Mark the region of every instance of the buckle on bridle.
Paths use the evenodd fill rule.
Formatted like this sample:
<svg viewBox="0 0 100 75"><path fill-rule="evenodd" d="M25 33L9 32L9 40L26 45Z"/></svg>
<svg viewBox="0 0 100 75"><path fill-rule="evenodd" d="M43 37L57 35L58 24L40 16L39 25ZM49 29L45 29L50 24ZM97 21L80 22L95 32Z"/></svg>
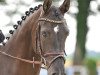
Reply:
<svg viewBox="0 0 100 75"><path fill-rule="evenodd" d="M41 62L40 60L41 66L42 69L47 69L46 63L46 59L43 57L41 57ZM33 58L33 62L35 62L34 56ZM33 63L33 69L35 64L36 63Z"/></svg>
<svg viewBox="0 0 100 75"><path fill-rule="evenodd" d="M46 69L47 69L47 64L46 66L47 62L46 60L42 55L41 58L43 65L42 63L41 68Z"/></svg>

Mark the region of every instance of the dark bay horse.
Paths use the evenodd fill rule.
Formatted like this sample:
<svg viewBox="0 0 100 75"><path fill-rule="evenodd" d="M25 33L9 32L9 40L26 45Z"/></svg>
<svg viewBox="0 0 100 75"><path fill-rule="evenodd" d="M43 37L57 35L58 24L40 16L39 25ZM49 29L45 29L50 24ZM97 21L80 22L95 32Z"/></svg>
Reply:
<svg viewBox="0 0 100 75"><path fill-rule="evenodd" d="M15 31L10 30L10 34L12 34L12 35L9 39L8 37L6 38L10 40L6 42L5 46L0 46L0 75L39 75L40 69L41 69L41 65L44 64L46 69L48 70L48 75L65 75L64 64L64 49L66 37L67 37L69 32L66 22L64 18L64 14L68 11L70 3L70 1L69 0L65 0L61 6L59 7L51 6L52 2L52 0L44 0L43 7L42 5L38 5L40 6L34 8L30 8L30 10L25 13L27 15L23 16L22 17L22 21L17 21L18 25L14 25Z"/></svg>

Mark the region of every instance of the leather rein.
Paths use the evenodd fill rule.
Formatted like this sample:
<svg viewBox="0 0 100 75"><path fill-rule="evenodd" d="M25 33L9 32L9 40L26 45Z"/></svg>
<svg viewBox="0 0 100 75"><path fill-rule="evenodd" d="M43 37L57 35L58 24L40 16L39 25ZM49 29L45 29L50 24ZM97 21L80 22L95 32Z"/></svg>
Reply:
<svg viewBox="0 0 100 75"><path fill-rule="evenodd" d="M23 58L19 58L20 57L12 56L13 55L7 54L6 52L0 51L0 53L4 55L13 58L13 59L16 59L23 62L26 62L26 63L33 64L33 67L34 67L34 64L39 64L39 65L42 65L43 64L44 66L40 68L48 69L50 66L57 58L60 58L60 57L64 59L65 62L64 55L66 55L65 51L64 52L60 52L60 53L46 53L47 54L41 55L41 61L35 61L33 56L33 61L30 60L24 59ZM60 24L65 22L65 20L61 20L61 21L55 21L55 20L51 20L46 18L40 18L39 21L46 21L52 23ZM49 66L47 68L46 63L47 63L47 60L44 58L44 56L46 57L46 56L56 56L49 62ZM41 52L40 53L41 54ZM41 47L41 46L40 46ZM41 49L41 48L40 49Z"/></svg>

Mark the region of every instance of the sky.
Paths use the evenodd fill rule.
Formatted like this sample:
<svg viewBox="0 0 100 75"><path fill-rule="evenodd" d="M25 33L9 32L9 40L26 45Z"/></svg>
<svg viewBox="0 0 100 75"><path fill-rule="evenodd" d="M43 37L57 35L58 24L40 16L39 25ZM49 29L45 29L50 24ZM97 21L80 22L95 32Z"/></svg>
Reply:
<svg viewBox="0 0 100 75"><path fill-rule="evenodd" d="M88 18L88 26L89 30L87 36L86 48L89 52L90 51L100 52L100 45L99 47L100 43L100 21L99 23L100 19L100 12L97 11L97 3L100 4L100 0L97 0L97 2L93 1L92 0L90 7L92 8L90 9L96 12L96 15L92 16L94 15L90 15ZM76 24L77 26L76 20L75 18L67 14L65 14L65 18L67 22L69 30L70 30L70 33L67 39L65 44L65 48L66 52L68 55L73 53L75 51L76 35L77 31L76 30ZM5 10L14 11L16 8L15 4L19 2L20 0L16 0L17 1L13 0L6 0L9 5L10 3L10 5L3 7L0 5L0 28L3 32L5 34L9 32L9 30L13 28L12 26L7 27L9 26L5 26L11 21L9 16L8 16L3 12L7 11ZM79 10L75 7L73 6L77 6L77 3L72 3L70 8L69 11L71 11L73 13L77 13L78 11ZM16 23L17 19L18 21L21 16L20 14L14 14L13 18L12 16L13 20L12 19L13 23ZM35 4L33 5L32 1L33 3L34 1L32 0L21 0L22 1L23 1L29 5L30 4L32 6L35 6ZM18 11L21 11L19 12L24 13L26 11L27 7L23 6L21 6ZM59 2L60 5L62 2Z"/></svg>

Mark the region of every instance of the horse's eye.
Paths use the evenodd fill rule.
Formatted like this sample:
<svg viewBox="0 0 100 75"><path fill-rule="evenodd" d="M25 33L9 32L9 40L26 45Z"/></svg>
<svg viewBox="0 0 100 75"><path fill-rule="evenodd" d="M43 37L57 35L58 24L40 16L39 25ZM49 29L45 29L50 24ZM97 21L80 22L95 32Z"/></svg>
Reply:
<svg viewBox="0 0 100 75"><path fill-rule="evenodd" d="M42 36L46 38L48 36L47 32L43 31L45 32L42 32Z"/></svg>

